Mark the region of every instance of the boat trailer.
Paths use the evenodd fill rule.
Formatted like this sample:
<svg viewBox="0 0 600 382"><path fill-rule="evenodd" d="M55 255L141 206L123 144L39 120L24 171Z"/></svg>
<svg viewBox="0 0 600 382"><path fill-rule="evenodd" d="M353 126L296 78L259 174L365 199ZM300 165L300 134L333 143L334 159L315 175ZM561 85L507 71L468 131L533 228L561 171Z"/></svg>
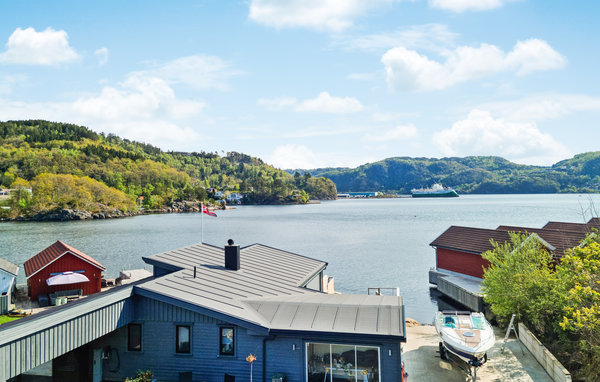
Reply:
<svg viewBox="0 0 600 382"><path fill-rule="evenodd" d="M441 360L450 362L464 372L470 378L472 382L477 382L477 369L481 366L487 362L487 352L484 356L482 361L477 360L466 362L461 359L455 355L451 352L447 350L443 343L440 340L439 344L439 348L438 352Z"/></svg>

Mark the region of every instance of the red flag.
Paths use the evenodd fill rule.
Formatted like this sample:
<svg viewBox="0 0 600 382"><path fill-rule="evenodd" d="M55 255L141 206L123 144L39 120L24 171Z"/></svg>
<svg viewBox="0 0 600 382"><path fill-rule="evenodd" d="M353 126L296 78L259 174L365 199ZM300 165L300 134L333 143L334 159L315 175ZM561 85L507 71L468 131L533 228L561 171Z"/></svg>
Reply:
<svg viewBox="0 0 600 382"><path fill-rule="evenodd" d="M206 206L202 206L202 213L206 214L213 217L217 217L217 214L209 210L208 209Z"/></svg>

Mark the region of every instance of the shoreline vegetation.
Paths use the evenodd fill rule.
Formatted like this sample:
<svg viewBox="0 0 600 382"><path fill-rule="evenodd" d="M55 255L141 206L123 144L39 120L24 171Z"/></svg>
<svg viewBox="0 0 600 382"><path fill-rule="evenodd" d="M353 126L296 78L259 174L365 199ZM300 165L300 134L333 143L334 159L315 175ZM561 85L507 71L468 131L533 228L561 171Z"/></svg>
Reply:
<svg viewBox="0 0 600 382"><path fill-rule="evenodd" d="M177 204L204 201L208 206L228 202L256 205L305 204L312 200L336 199L336 185L329 179L313 176L309 173L292 175L265 163L260 159L236 152L221 153L199 152L166 152L148 144L132 141L110 134L97 133L83 126L38 120L0 122L0 219L9 220L79 219L86 218L103 218L130 216L146 211L178 210Z"/></svg>

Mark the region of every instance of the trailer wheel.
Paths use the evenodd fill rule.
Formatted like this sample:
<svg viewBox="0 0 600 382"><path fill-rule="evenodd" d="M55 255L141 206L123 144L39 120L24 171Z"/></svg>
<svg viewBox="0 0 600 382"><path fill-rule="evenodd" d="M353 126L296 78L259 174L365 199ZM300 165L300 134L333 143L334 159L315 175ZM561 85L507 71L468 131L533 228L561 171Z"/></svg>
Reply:
<svg viewBox="0 0 600 382"><path fill-rule="evenodd" d="M448 359L447 355L447 351L442 342L439 342L439 350L440 358L445 361L446 360Z"/></svg>

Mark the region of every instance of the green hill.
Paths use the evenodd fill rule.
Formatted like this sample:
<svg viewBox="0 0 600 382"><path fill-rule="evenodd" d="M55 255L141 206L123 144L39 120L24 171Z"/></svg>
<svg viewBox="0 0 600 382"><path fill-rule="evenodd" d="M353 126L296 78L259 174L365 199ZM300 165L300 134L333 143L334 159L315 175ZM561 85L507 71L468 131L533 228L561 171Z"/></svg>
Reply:
<svg viewBox="0 0 600 382"><path fill-rule="evenodd" d="M215 191L238 192L246 194L245 202L255 204L302 203L310 199L335 199L336 191L334 184L329 180L315 177L304 177L296 179L288 173L270 166L259 159L241 153L233 152L221 157L217 153L197 152L165 152L154 146L124 139L114 135L99 134L83 126L37 120L0 122L0 188L32 188L32 195L25 192L3 204L10 204L12 216L29 216L58 209L75 208L93 212L112 210L129 211L137 209L139 204L148 209L160 208L178 201L206 201L215 199ZM0 213L9 214L5 207Z"/></svg>
<svg viewBox="0 0 600 382"><path fill-rule="evenodd" d="M323 176L332 180L340 192L358 191L384 191L408 194L412 188L418 188L431 185L436 182L454 188L460 193L476 193L480 194L495 193L548 193L571 192L597 192L600 188L600 152L591 152L577 155L573 158L559 162L552 166L533 166L516 164L500 157L486 156L473 156L461 158L419 158L401 157L391 158L353 168L318 169L309 171L316 176Z"/></svg>

